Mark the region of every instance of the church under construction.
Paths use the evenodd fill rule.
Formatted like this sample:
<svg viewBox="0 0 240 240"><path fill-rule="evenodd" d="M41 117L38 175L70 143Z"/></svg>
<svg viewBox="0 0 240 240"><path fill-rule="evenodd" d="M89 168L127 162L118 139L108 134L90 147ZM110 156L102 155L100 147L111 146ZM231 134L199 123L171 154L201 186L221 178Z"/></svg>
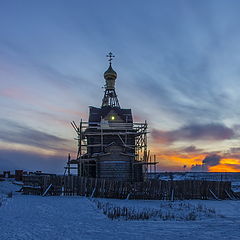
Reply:
<svg viewBox="0 0 240 240"><path fill-rule="evenodd" d="M134 123L131 109L127 109L121 108L117 96L115 89L115 84L117 77L117 73L113 70L112 65L113 54L110 52L107 56L109 59L109 67L104 74L105 82L106 80L104 96L100 108L90 106L89 111L89 118L87 122L81 120L79 126L74 122L71 123L77 134L78 148L76 159L69 158L64 172L71 176L73 169L77 169L78 176L92 178L97 178L127 181L143 181L149 164L154 165L156 164L155 157L153 162L149 162L149 152L147 148L147 123Z"/></svg>

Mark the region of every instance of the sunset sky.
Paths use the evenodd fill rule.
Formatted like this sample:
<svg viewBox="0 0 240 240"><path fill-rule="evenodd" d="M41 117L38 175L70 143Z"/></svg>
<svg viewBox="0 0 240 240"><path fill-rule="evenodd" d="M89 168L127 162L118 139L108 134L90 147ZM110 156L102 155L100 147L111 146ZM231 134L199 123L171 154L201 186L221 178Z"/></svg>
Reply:
<svg viewBox="0 0 240 240"><path fill-rule="evenodd" d="M75 157L76 147L75 134L69 122L73 120L77 123L81 118L88 120L88 106L100 106L103 95L104 80L103 75L108 66L106 55L111 50L116 56L113 62L113 68L118 74L116 89L121 107L132 109L135 121L147 121L149 125L149 148L158 156L158 171L240 171L240 10L240 1L205 0L201 1L187 0L150 1L132 0L113 1L47 0L36 1L28 0L0 0L0 162L0 170L11 169L40 170L61 173L69 152Z"/></svg>

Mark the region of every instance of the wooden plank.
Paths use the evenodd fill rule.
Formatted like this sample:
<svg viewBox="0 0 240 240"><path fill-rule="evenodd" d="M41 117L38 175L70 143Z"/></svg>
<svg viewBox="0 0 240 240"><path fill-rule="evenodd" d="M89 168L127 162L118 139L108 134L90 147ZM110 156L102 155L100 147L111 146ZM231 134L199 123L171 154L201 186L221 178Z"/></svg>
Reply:
<svg viewBox="0 0 240 240"><path fill-rule="evenodd" d="M236 198L235 197L230 195L226 189L225 192L230 199L232 200L236 200Z"/></svg>
<svg viewBox="0 0 240 240"><path fill-rule="evenodd" d="M47 188L43 194L41 195L44 196L45 196L52 186L52 182Z"/></svg>
<svg viewBox="0 0 240 240"><path fill-rule="evenodd" d="M216 200L220 200L219 199L209 187L209 191Z"/></svg>

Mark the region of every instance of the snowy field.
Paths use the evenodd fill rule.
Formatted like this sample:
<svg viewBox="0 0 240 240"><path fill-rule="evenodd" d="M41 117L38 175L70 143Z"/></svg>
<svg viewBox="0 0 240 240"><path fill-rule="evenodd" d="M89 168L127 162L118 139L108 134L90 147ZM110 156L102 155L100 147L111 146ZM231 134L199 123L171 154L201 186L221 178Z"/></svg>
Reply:
<svg viewBox="0 0 240 240"><path fill-rule="evenodd" d="M1 198L0 217L0 239L28 240L33 239L52 239L61 240L80 239L84 240L93 239L115 239L139 239L161 239L165 240L190 239L212 240L213 239L240 239L240 201L204 201L198 200L169 202L165 201L160 201L99 199L95 199L90 200L84 197L52 197L30 196L23 195L14 192L12 198L7 197L8 192L17 190L19 186L6 182L0 182L0 194ZM203 209L215 209L216 213L212 214L202 214L199 220L165 220L154 218L147 220L128 220L118 219L112 220L107 217L98 206L98 202L112 206L127 207L139 210L144 209L156 209L169 210L173 209L178 215L186 206L186 212L199 208L196 206L203 206Z"/></svg>
<svg viewBox="0 0 240 240"><path fill-rule="evenodd" d="M200 180L219 181L223 181L240 182L240 173L238 172L158 172L154 173L148 173L148 177L155 179L168 180L172 180L170 179L177 180Z"/></svg>

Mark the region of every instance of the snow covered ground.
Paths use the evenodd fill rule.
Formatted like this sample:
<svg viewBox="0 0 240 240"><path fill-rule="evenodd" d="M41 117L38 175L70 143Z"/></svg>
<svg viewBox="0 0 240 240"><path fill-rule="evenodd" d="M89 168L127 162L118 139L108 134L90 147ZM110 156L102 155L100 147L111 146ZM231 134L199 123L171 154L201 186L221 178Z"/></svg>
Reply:
<svg viewBox="0 0 240 240"><path fill-rule="evenodd" d="M97 208L96 203L84 197L47 197L22 195L15 192L12 198L7 198L6 193L10 190L15 190L20 187L8 182L0 182L0 194L4 200L0 210L0 240L11 239L17 240L46 239L66 240L75 239L85 240L94 239L109 240L126 239L161 239L165 240L190 239L212 240L213 239L240 239L240 201L199 201L201 200L181 201L185 204L197 205L199 204L204 205L208 208L215 208L216 212L225 217L206 217L201 220L191 221L177 221L173 220L169 221L157 220L134 221L116 220L111 220L104 215L101 210ZM141 209L146 207L151 208L158 209L168 203L162 201L126 200L96 199L100 201L108 202L117 206L127 206ZM172 204L179 204L179 202L175 202Z"/></svg>
<svg viewBox="0 0 240 240"><path fill-rule="evenodd" d="M235 182L240 182L240 173L238 172L157 172L155 173L148 173L148 177L151 178L155 179L168 180L172 180L170 179L177 180L200 180L219 181L230 181L234 183Z"/></svg>

